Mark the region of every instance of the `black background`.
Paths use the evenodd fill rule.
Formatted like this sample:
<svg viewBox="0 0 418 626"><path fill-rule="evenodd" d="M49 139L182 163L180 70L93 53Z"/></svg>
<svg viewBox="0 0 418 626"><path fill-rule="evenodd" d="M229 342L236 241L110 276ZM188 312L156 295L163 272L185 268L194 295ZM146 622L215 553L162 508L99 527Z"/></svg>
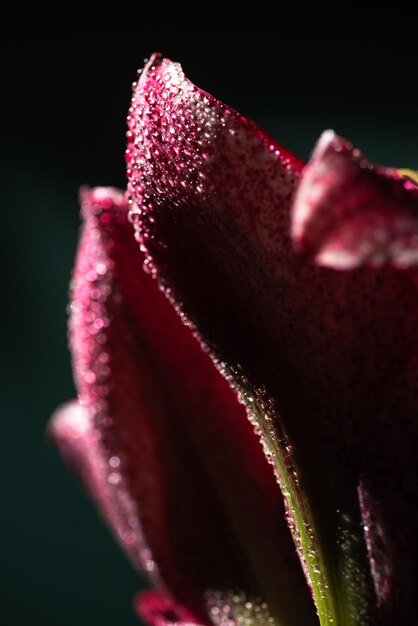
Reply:
<svg viewBox="0 0 418 626"><path fill-rule="evenodd" d="M358 144L371 159L389 165L418 167L415 36L406 31L407 15L402 13L399 27L392 18L383 23L378 7L370 19L359 13L350 21L341 8L339 17L316 15L316 21L298 11L280 16L261 11L245 16L242 23L208 5L201 13L175 13L162 17L160 7L146 14L130 7L117 12L42 14L21 7L22 12L3 21L1 66L2 95L1 276L2 294L1 317L2 449L1 453L0 622L6 626L57 626L128 625L137 623L130 606L133 595L143 585L115 545L82 492L43 435L48 418L58 404L74 396L66 338L66 305L68 282L78 235L77 189L82 184L123 186L125 117L137 69L154 49L180 61L191 80L259 123L278 140L306 160L321 131L329 126Z"/></svg>

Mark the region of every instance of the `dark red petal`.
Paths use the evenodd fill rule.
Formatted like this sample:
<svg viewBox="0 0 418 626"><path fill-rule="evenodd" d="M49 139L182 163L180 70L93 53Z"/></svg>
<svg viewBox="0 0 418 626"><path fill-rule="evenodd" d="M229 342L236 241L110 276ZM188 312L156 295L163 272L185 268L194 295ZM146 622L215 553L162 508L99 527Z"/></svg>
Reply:
<svg viewBox="0 0 418 626"><path fill-rule="evenodd" d="M290 232L290 211L300 167L256 127L187 82L179 66L157 56L150 61L134 93L130 119L132 132L130 192L138 237L162 283L205 340L226 373L237 386L261 432L288 501L290 517L312 584L322 624L415 624L417 613L414 586L418 578L418 509L412 504L418 497L418 430L415 425L418 401L418 301L416 272L400 272L386 266L378 270L365 267L344 273L318 267L294 253ZM374 528L380 528L390 549L382 561L390 564L391 592L379 610L368 556L373 542L364 540L365 502L373 503ZM359 502L360 484L369 496Z"/></svg>
<svg viewBox="0 0 418 626"><path fill-rule="evenodd" d="M309 164L305 169L294 204L292 224L292 236L297 248L313 256L318 264L338 269L352 269L366 264L377 267L388 264L401 269L418 266L418 188L414 183L402 177L396 170L372 167L364 157L347 142L328 130L321 138Z"/></svg>
<svg viewBox="0 0 418 626"><path fill-rule="evenodd" d="M199 626L199 621L186 609L174 601L167 593L150 591L139 594L135 601L137 611L140 618L147 624L151 626Z"/></svg>
<svg viewBox="0 0 418 626"><path fill-rule="evenodd" d="M154 577L158 575L179 602L205 622L207 611L221 611L231 599L230 620L235 621L248 610L247 603L264 618L271 613L274 619L287 619L289 624L315 623L313 611L284 521L284 512L272 470L264 458L258 438L246 419L244 408L193 335L158 288L157 283L141 269L144 258L135 242L123 195L107 188L82 192L83 211L85 223L74 275L70 331L76 380L81 402L88 413L104 463L101 468L108 480L125 488L134 506L132 517L141 528L150 552L148 565ZM264 600L269 602L268 610L260 607ZM293 601L293 593L298 595L297 605Z"/></svg>

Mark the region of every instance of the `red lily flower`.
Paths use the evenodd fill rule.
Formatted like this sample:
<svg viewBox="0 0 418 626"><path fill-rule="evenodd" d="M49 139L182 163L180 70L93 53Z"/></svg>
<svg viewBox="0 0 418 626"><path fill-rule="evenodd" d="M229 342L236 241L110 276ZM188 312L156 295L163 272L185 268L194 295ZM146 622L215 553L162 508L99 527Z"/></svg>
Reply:
<svg viewBox="0 0 418 626"><path fill-rule="evenodd" d="M136 604L143 619L155 626L174 624L279 624L294 625L318 623L287 526L280 491L260 443L233 391L193 334L183 322L150 275L142 271L144 256L134 238L132 225L128 221L128 206L122 193L111 189L82 190L81 198L84 223L72 284L70 339L79 400L60 409L52 422L52 434L65 457L81 476L133 564L147 573L158 591L146 593Z"/></svg>
<svg viewBox="0 0 418 626"><path fill-rule="evenodd" d="M179 66L157 55L152 58L135 87L129 119L128 172L133 221L149 268L202 340L242 398L263 439L266 453L273 463L287 504L290 524L312 588L322 626L413 625L418 619L416 593L418 553L417 407L418 301L417 283L418 199L416 185L391 169L373 168L347 143L331 135L321 141L308 167L302 173L302 164L250 122L189 83Z"/></svg>

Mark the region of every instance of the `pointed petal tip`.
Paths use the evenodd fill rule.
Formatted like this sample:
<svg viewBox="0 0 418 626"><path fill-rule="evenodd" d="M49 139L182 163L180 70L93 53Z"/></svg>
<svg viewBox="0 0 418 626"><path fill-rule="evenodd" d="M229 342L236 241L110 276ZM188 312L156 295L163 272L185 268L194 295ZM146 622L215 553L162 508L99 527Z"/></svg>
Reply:
<svg viewBox="0 0 418 626"><path fill-rule="evenodd" d="M154 52L150 55L149 59L144 68L144 74L147 74L148 69L150 69L157 66L163 62L165 58L163 54L160 52Z"/></svg>
<svg viewBox="0 0 418 626"><path fill-rule="evenodd" d="M326 129L328 130L323 131L321 135L314 148L313 152L312 157L319 158L325 153L328 148L337 138L336 132L331 129Z"/></svg>
<svg viewBox="0 0 418 626"><path fill-rule="evenodd" d="M307 201L308 197L300 182L296 195L292 210L291 233L292 240L295 250L300 253L306 252L305 247L305 229L310 216L310 202ZM318 163L322 161L328 152L335 145L336 141L345 141L336 135L335 131L331 129L327 129L322 132L312 151L310 159L303 172L301 180L305 180L306 174L312 163Z"/></svg>
<svg viewBox="0 0 418 626"><path fill-rule="evenodd" d="M151 259L157 252L164 254L171 248L169 241L172 220L186 211L204 212L211 203L211 219L216 220L222 212L243 238L269 238L273 249L277 246L277 234L267 227L272 216L266 213L280 211L287 223L286 212L303 164L300 160L270 138L257 126L188 80L179 64L157 55L157 62L149 62L135 86L128 118L128 189L132 205L131 213L138 240L147 255L150 266L157 271L157 264ZM256 213L265 213L259 220L259 228L255 234L253 229Z"/></svg>
<svg viewBox="0 0 418 626"><path fill-rule="evenodd" d="M134 94L138 87L148 80L153 71L165 61L170 61L160 52L153 52L148 59L146 57L144 60L144 65L137 70L138 78L139 79L132 84Z"/></svg>
<svg viewBox="0 0 418 626"><path fill-rule="evenodd" d="M361 266L380 267L386 265L400 270L418 265L418 191L414 185L400 176L397 170L372 166L362 154L347 141L339 137L332 131L325 131L318 142L311 159L303 172L293 205L291 233L295 250L314 259L317 265L339 270L352 270Z"/></svg>

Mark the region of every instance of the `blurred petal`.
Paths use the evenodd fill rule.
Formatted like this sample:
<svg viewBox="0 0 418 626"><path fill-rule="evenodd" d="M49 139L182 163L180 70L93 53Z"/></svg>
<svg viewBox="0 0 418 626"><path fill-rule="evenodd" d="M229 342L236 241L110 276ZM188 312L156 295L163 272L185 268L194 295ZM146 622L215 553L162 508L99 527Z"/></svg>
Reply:
<svg viewBox="0 0 418 626"><path fill-rule="evenodd" d="M171 297L195 327L240 393L264 440L266 453L274 464L288 505L290 522L311 582L322 625L414 624L418 614L413 583L418 579L417 508L410 505L418 498L418 430L416 426L418 391L418 301L416 274L385 266L376 271L367 267L344 273L318 267L294 253L290 232L290 209L301 165L252 124L189 83L178 65L157 56L150 60L134 93L129 121L133 140L128 149L132 211L139 241L149 257L148 262ZM383 562L386 593L375 592L379 582L371 557ZM405 184L392 175L388 190ZM375 529L385 537L384 543L370 537ZM391 261L400 259L391 251ZM375 520L369 529L366 519ZM412 206L407 219L412 223ZM398 226L396 217L389 223Z"/></svg>
<svg viewBox="0 0 418 626"><path fill-rule="evenodd" d="M133 230L127 219L127 207L121 194L111 189L83 190L82 201L85 223L74 274L70 332L76 380L81 402L91 419L102 455L107 461L103 470L111 483L125 485L134 506L132 516L141 528L149 548L148 569L156 581L162 580L176 599L202 621L207 621L206 612L223 610L227 598L238 598L230 610L230 618L233 623L251 606L263 619L271 617L286 624L317 623L284 519L284 510L272 470L263 455L261 446L232 390L149 275L142 271L143 258L133 237ZM269 608L259 609L265 601Z"/></svg>
<svg viewBox="0 0 418 626"><path fill-rule="evenodd" d="M328 131L322 135L309 164L304 171L295 201L292 223L292 235L297 248L314 257L318 264L338 269L349 270L363 265L378 266L388 264L401 269L418 265L418 187L411 180L411 171L407 179L395 170L371 166L358 150L354 150L348 142Z"/></svg>
<svg viewBox="0 0 418 626"><path fill-rule="evenodd" d="M188 611L172 600L168 595L163 592L157 592L151 591L140 593L136 599L136 607L138 614L143 621L151 626L199 626L198 620Z"/></svg>
<svg viewBox="0 0 418 626"><path fill-rule="evenodd" d="M96 429L87 410L74 400L58 409L51 419L50 430L52 437L66 461L79 476L87 488L98 507L132 562L137 568L147 570L151 575L154 571L154 565L149 551L144 540L137 512L136 504L126 483L115 469L120 466L118 457L109 457L101 444L100 431ZM159 582L157 577L154 582Z"/></svg>

